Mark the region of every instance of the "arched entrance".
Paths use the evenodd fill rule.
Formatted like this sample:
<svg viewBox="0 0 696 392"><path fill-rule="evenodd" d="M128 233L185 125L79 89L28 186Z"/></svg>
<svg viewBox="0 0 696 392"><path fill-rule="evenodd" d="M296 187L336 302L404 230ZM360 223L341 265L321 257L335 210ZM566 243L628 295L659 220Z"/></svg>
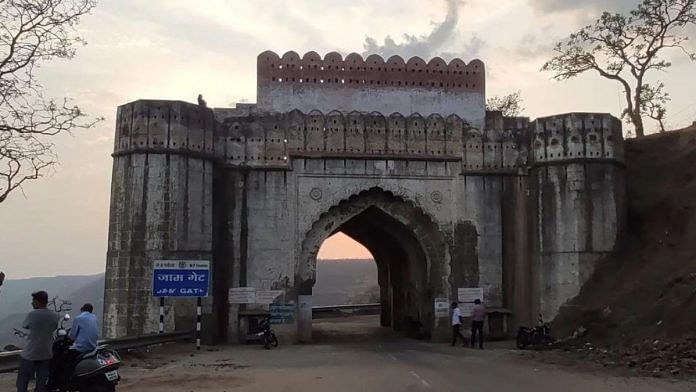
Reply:
<svg viewBox="0 0 696 392"><path fill-rule="evenodd" d="M410 336L426 338L436 338L447 334L447 324L435 318L433 300L438 297L450 298L448 278L449 274L449 251L447 242L435 222L416 205L379 188L372 188L342 201L322 214L305 236L296 269L296 291L299 297L301 315L298 321L299 341L311 342L311 312L302 314L302 307L311 307L312 288L316 280L316 264L318 251L325 239L339 231L344 233L363 245L371 252L377 264L382 308L380 321L382 326L389 326Z"/></svg>

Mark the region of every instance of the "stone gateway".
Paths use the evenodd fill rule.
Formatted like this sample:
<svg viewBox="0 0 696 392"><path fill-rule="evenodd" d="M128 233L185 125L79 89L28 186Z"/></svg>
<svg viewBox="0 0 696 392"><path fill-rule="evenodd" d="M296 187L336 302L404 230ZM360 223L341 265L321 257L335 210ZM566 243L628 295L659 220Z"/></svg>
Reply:
<svg viewBox="0 0 696 392"><path fill-rule="evenodd" d="M250 316L268 312L268 303L236 303L230 300L230 289L245 287L281 293L273 301L295 311L288 323L277 325L278 334L292 341L311 341L311 300L318 250L326 238L341 231L367 247L377 263L382 307L381 325L439 340L449 338L448 316L435 312L435 299L456 300L459 288L482 288L486 306L510 309L513 325L534 323L537 312L551 320L561 305L576 295L598 264L619 245L625 226L624 160L621 121L607 114L573 113L540 118L508 117L485 111L485 65L480 61L408 59L328 53L324 58L313 52L305 54L263 52L257 58L257 104L239 104L234 108L214 108L177 101L140 100L119 106L116 125L105 292L105 336L117 337L157 332L160 302L151 296L153 260L208 260L211 264L211 295L203 301L203 330L208 342L236 342L248 332ZM195 300L167 298L165 309L166 330L193 328L196 316Z"/></svg>

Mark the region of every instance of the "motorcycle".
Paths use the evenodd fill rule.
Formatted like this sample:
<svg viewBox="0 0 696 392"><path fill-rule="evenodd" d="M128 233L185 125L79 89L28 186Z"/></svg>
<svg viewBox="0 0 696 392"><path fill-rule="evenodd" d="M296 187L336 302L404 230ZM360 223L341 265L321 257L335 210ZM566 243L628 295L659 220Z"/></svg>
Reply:
<svg viewBox="0 0 696 392"><path fill-rule="evenodd" d="M118 369L122 362L117 352L104 345L99 345L96 349L89 353L79 355L70 369L70 374L50 374L48 383L50 392L114 392L116 386L120 380ZM56 331L53 346L53 356L52 363L63 363L67 360L66 355L73 342L69 335L70 329L66 329L63 325L64 321L70 320L70 316L66 314L61 321L60 325Z"/></svg>
<svg viewBox="0 0 696 392"><path fill-rule="evenodd" d="M548 348L556 341L550 334L550 326L544 322L541 314L539 314L538 322L538 326L532 328L526 327L519 327L517 335L516 344L519 349L524 349L530 346L534 347L535 349Z"/></svg>
<svg viewBox="0 0 696 392"><path fill-rule="evenodd" d="M263 344L265 349L270 349L272 345L272 347L278 347L278 340L276 336L270 327L270 318L264 318L259 325L261 331L256 334L256 335Z"/></svg>

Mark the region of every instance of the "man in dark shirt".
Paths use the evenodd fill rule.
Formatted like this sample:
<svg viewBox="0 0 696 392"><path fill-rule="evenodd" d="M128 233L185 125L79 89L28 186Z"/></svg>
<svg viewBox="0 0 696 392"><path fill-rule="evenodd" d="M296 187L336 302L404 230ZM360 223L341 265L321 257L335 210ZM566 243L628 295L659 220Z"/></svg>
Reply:
<svg viewBox="0 0 696 392"><path fill-rule="evenodd" d="M17 392L27 392L29 383L34 375L36 380L35 392L46 392L46 382L49 372L49 365L52 354L53 333L56 329L60 318L58 314L46 308L48 303L48 294L44 291L39 291L32 294L32 305L35 310L29 313L22 324L22 328L28 329L28 341L21 353L21 360L16 382Z"/></svg>
<svg viewBox="0 0 696 392"><path fill-rule="evenodd" d="M482 349L483 347L483 328L486 315L486 309L481 303L481 299L475 299L471 315L472 319L472 326L471 347L473 348L475 344L476 337L478 331L479 341L479 348Z"/></svg>

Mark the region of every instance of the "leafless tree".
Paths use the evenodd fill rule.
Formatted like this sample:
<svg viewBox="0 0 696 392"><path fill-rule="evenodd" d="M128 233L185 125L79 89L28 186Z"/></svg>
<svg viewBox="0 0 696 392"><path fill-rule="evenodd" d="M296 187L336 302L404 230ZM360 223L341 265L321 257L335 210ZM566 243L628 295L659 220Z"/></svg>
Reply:
<svg viewBox="0 0 696 392"><path fill-rule="evenodd" d="M91 11L96 4L96 0L0 0L0 203L6 200L11 191L21 189L25 182L39 178L54 166L57 158L51 138L61 133L69 132L74 129L92 127L99 119L87 120L85 114L65 98L58 101L45 97L43 88L36 78L36 71L42 63L55 59L71 59L75 56L76 47L85 43L76 33L75 29L81 17Z"/></svg>
<svg viewBox="0 0 696 392"><path fill-rule="evenodd" d="M594 71L603 77L620 83L624 91L626 107L623 116L634 125L637 138L644 136L643 118L650 115L652 106L657 111L651 112L663 120L665 113L662 88L650 87L646 78L651 71L664 71L672 65L661 56L669 49L678 49L684 52L689 59L696 60L696 53L689 51L685 45L688 38L685 31L685 27L696 24L696 0L643 0L638 6L627 15L604 12L598 20L574 33L565 41L558 43L555 48L556 56L543 65L542 70L554 72L554 78L558 80L567 80L588 71ZM645 91L656 88L659 94L650 94ZM646 103L652 97L654 101ZM663 83L657 82L657 87Z"/></svg>
<svg viewBox="0 0 696 392"><path fill-rule="evenodd" d="M521 105L522 101L520 90L515 92L501 97L497 96L487 99L486 104L486 110L491 111L501 111L505 117L513 117L521 115L524 109Z"/></svg>
<svg viewBox="0 0 696 392"><path fill-rule="evenodd" d="M68 300L62 299L60 297L56 296L57 297L54 297L48 302L47 307L52 307L54 311L58 313L62 313L64 311L68 311L68 312L72 310L72 302Z"/></svg>

